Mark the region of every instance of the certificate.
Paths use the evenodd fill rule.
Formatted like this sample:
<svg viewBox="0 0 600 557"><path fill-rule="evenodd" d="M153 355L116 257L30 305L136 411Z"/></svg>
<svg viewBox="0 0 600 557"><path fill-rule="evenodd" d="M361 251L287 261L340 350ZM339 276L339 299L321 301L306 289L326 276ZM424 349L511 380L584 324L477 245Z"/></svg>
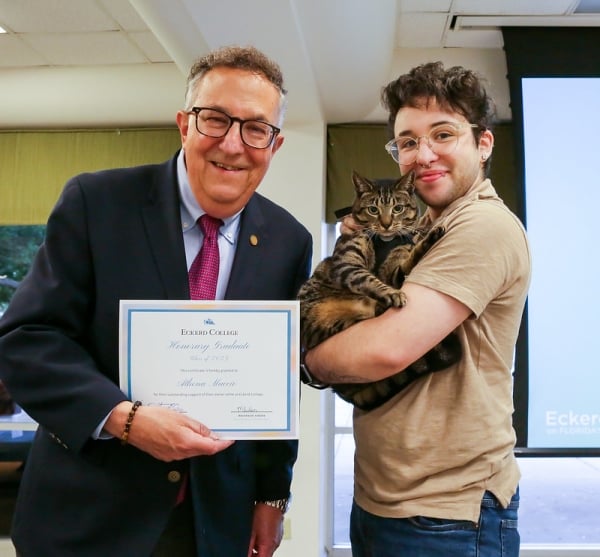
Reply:
<svg viewBox="0 0 600 557"><path fill-rule="evenodd" d="M204 424L224 439L298 439L299 404L299 301L157 301L121 300L120 305L120 387L131 400L140 400L144 405L165 407L184 413Z"/></svg>

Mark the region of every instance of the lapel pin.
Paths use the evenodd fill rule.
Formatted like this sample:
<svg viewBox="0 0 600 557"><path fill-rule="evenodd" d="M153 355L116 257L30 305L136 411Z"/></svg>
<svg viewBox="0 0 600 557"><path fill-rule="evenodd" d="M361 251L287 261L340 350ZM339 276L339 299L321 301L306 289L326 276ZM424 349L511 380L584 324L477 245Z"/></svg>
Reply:
<svg viewBox="0 0 600 557"><path fill-rule="evenodd" d="M250 244L253 246L257 246L258 244L258 238L256 235L252 234L251 233L249 240Z"/></svg>

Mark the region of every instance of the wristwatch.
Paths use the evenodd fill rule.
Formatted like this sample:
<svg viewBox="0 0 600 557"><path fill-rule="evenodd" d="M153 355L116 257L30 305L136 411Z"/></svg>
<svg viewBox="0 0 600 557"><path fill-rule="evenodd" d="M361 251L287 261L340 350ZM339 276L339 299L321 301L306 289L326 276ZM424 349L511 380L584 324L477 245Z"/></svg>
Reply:
<svg viewBox="0 0 600 557"><path fill-rule="evenodd" d="M329 387L330 385L321 382L316 379L311 373L305 361L305 354L306 350L302 347L300 357L300 378L303 383L314 388L319 389L324 389Z"/></svg>
<svg viewBox="0 0 600 557"><path fill-rule="evenodd" d="M289 508L291 501L291 494L289 497L275 500L260 501L256 501L256 503L261 503L279 510L285 514Z"/></svg>

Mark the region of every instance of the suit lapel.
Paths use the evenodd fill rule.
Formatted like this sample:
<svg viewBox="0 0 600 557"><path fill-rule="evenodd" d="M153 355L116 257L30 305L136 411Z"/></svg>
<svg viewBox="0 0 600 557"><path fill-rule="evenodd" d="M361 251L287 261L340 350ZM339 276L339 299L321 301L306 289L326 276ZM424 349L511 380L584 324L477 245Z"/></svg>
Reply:
<svg viewBox="0 0 600 557"><path fill-rule="evenodd" d="M236 251L225 296L226 299L253 299L253 292L255 291L256 279L262 266L266 264L265 257L266 251L265 247L269 240L269 232L264 215L255 196L253 196L242 213Z"/></svg>
<svg viewBox="0 0 600 557"><path fill-rule="evenodd" d="M181 227L180 206L176 174L176 157L161 166L154 176L154 183L146 206L142 207L142 216L150 248L153 254L157 271L164 285L167 299L184 299L189 298L189 291L186 260Z"/></svg>

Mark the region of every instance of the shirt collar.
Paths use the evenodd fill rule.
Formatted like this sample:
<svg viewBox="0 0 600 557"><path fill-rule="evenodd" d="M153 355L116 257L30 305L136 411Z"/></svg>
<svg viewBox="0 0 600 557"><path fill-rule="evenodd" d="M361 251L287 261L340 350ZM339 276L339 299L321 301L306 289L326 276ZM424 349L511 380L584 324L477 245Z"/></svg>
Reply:
<svg viewBox="0 0 600 557"><path fill-rule="evenodd" d="M447 206L436 219L433 219L428 209L420 220L420 226L431 226L433 222L439 223L443 218L447 217L458 209L471 202L478 199L500 199L489 178L487 178L479 183L471 187L470 190Z"/></svg>

